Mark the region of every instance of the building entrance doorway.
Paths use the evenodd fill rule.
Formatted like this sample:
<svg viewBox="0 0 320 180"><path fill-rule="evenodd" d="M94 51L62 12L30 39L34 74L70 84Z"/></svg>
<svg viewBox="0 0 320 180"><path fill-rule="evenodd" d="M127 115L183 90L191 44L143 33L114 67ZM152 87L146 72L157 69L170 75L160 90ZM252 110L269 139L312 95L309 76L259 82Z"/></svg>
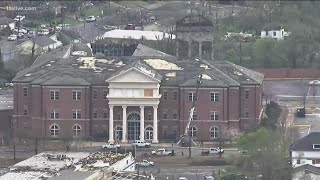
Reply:
<svg viewBox="0 0 320 180"><path fill-rule="evenodd" d="M134 112L129 114L127 119L128 121L128 140L139 140L140 138L140 115L138 113Z"/></svg>

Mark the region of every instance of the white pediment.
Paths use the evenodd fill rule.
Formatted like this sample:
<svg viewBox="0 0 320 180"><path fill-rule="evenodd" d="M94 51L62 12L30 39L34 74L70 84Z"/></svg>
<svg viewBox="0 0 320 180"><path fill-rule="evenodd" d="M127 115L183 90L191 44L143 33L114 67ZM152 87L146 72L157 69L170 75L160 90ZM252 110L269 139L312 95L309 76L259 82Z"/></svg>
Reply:
<svg viewBox="0 0 320 180"><path fill-rule="evenodd" d="M114 76L113 76L106 80L106 82L136 82L153 83L157 82L156 83L160 82L158 79L154 78L154 74L150 73L151 72L141 70L133 67Z"/></svg>

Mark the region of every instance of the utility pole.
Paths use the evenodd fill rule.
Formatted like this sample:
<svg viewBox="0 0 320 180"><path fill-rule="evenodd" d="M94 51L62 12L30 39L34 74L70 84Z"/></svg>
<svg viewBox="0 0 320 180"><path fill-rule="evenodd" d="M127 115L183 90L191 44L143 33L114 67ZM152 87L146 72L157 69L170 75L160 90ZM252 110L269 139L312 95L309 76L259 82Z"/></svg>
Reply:
<svg viewBox="0 0 320 180"><path fill-rule="evenodd" d="M189 134L189 148L188 146L189 152L189 158L191 158L191 136Z"/></svg>
<svg viewBox="0 0 320 180"><path fill-rule="evenodd" d="M38 137L36 137L35 140L35 155L39 154L38 153Z"/></svg>

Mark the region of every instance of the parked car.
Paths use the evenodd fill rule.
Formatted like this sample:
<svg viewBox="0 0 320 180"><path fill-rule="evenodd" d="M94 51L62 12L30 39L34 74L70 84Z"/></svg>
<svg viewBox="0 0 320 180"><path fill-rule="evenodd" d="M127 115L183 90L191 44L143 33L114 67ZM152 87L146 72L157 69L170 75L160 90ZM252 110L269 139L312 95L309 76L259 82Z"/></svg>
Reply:
<svg viewBox="0 0 320 180"><path fill-rule="evenodd" d="M41 29L38 33L38 35L49 35L49 30L47 29Z"/></svg>
<svg viewBox="0 0 320 180"><path fill-rule="evenodd" d="M13 32L18 33L22 33L26 34L27 32L27 30L23 28L18 28L20 29L17 28L13 30Z"/></svg>
<svg viewBox="0 0 320 180"><path fill-rule="evenodd" d="M175 155L175 151L173 150L162 149L158 149L151 152L152 155L169 156L171 155L171 156Z"/></svg>
<svg viewBox="0 0 320 180"><path fill-rule="evenodd" d="M34 31L29 31L27 35L28 38L34 38L36 36L36 32Z"/></svg>
<svg viewBox="0 0 320 180"><path fill-rule="evenodd" d="M134 24L127 24L127 27L126 25L125 30L135 30L136 28Z"/></svg>
<svg viewBox="0 0 320 180"><path fill-rule="evenodd" d="M141 162L136 163L140 166L146 167L150 166L154 166L154 162L146 160L144 160Z"/></svg>
<svg viewBox="0 0 320 180"><path fill-rule="evenodd" d="M17 36L18 39L23 39L24 38L24 34L22 33L18 33Z"/></svg>
<svg viewBox="0 0 320 180"><path fill-rule="evenodd" d="M179 177L179 180L188 180L188 178L184 177Z"/></svg>
<svg viewBox="0 0 320 180"><path fill-rule="evenodd" d="M88 16L86 19L87 22L92 22L96 21L96 18L93 16Z"/></svg>
<svg viewBox="0 0 320 180"><path fill-rule="evenodd" d="M9 41L16 41L17 39L17 35L12 34L6 39Z"/></svg>
<svg viewBox="0 0 320 180"><path fill-rule="evenodd" d="M219 153L223 154L224 152L224 150L219 148L219 147L215 148L210 148L206 151L204 151L203 150L202 155L217 154L221 154Z"/></svg>
<svg viewBox="0 0 320 180"><path fill-rule="evenodd" d="M108 143L109 144L105 143L107 144L102 145L102 148L105 149L111 149L120 148L121 147L120 144Z"/></svg>
<svg viewBox="0 0 320 180"><path fill-rule="evenodd" d="M14 21L21 21L25 19L25 16L23 15L17 15L14 19Z"/></svg>
<svg viewBox="0 0 320 180"><path fill-rule="evenodd" d="M213 176L209 175L205 175L204 178L204 180L214 180Z"/></svg>
<svg viewBox="0 0 320 180"><path fill-rule="evenodd" d="M138 147L150 147L151 145L151 144L144 141L136 140L135 140L132 145Z"/></svg>

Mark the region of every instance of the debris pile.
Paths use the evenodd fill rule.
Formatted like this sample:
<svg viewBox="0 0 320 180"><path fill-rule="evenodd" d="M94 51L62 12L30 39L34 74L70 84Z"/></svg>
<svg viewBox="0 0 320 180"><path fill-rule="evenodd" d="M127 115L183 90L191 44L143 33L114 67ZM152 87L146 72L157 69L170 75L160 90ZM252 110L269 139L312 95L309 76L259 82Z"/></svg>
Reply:
<svg viewBox="0 0 320 180"><path fill-rule="evenodd" d="M83 171L81 172L87 171L91 171L104 167L108 167L120 160L124 158L127 155L123 154L117 154L109 152L96 152L98 153L91 154L91 155L80 160L74 165L75 167L75 171Z"/></svg>

